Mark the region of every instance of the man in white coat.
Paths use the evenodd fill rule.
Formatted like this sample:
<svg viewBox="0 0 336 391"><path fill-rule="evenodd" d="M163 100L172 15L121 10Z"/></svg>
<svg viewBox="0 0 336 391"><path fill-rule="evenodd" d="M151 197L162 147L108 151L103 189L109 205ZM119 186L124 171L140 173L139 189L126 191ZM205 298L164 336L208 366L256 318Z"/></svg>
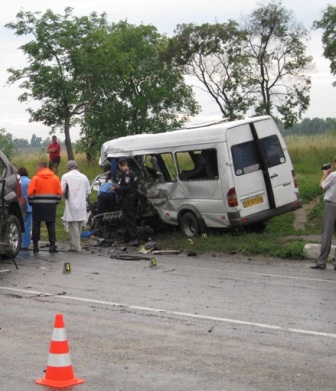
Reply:
<svg viewBox="0 0 336 391"><path fill-rule="evenodd" d="M81 233L87 219L87 212L86 203L88 195L91 193L90 184L88 178L83 174L79 172L76 161L70 160L67 165L69 172L63 175L61 179L62 192L65 199L65 207L63 216L63 220L68 224L70 239L70 247L69 251L77 252L81 251Z"/></svg>

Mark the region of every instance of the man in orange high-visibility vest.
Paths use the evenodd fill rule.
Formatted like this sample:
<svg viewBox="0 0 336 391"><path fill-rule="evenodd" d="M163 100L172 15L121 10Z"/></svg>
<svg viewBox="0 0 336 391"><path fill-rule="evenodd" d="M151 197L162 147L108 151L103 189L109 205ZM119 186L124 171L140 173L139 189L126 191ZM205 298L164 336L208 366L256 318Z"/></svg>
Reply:
<svg viewBox="0 0 336 391"><path fill-rule="evenodd" d="M29 202L32 206L32 218L33 222L32 229L33 253L39 252L38 243L40 239L40 234L41 222L44 221L46 225L50 244L49 251L51 253L57 253L58 251L56 245L56 231L55 227L56 223L56 207L62 198L62 190L60 180L51 169L48 168L46 162L40 162L37 166L36 174L32 177L28 189L28 198Z"/></svg>

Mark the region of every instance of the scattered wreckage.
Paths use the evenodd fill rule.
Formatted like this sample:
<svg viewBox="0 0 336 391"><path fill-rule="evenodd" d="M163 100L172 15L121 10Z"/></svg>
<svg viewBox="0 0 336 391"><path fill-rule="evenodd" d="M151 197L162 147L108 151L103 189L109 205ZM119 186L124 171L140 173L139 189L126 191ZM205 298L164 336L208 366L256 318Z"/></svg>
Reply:
<svg viewBox="0 0 336 391"><path fill-rule="evenodd" d="M91 196L88 202L88 216L87 227L89 227L89 233L100 239L100 245L123 244L122 233L123 229L122 218L122 213L119 206L117 204L117 210L110 212L98 213L98 194L99 188L106 182L106 176L111 173L105 169L103 173L97 175L91 185ZM154 233L153 227L145 224L144 205L139 199L138 204L138 235L139 239L142 243L150 241ZM83 236L85 236L85 232L84 230Z"/></svg>

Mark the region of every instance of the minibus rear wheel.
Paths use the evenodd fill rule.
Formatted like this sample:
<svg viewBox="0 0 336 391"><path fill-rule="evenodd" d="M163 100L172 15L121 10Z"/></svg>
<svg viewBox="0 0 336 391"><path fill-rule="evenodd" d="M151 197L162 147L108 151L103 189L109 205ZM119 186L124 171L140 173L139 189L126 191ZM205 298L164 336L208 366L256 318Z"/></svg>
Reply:
<svg viewBox="0 0 336 391"><path fill-rule="evenodd" d="M196 236L200 234L200 226L197 218L195 214L191 212L186 212L182 217L180 227L181 225L181 230L184 236L188 237L192 237Z"/></svg>

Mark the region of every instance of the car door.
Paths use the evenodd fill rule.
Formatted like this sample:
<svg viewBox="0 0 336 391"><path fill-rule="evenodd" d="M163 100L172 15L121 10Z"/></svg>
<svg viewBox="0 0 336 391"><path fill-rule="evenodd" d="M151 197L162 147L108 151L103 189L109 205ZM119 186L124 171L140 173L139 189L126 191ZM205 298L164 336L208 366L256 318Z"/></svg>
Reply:
<svg viewBox="0 0 336 391"><path fill-rule="evenodd" d="M268 210L270 207L268 193L264 175L263 167L257 143L253 135L249 124L245 124L227 130L227 142L228 152L230 159L228 163L231 167L231 172L236 196L238 204L235 210L240 212L240 216L242 217Z"/></svg>
<svg viewBox="0 0 336 391"><path fill-rule="evenodd" d="M272 119L263 119L236 127L232 128L227 131L227 138L229 151L232 159L232 173L241 216L245 216L263 211L269 209L277 208L295 201L297 198L293 174L293 169L288 152L282 137L277 127Z"/></svg>
<svg viewBox="0 0 336 391"><path fill-rule="evenodd" d="M264 170L265 170L265 179L268 190L269 197L271 200L271 207L278 208L282 206L293 202L297 200L297 194L294 179L294 173L293 168L287 148L281 135L276 125L273 120L267 120L263 121L257 121L252 124L251 127L255 139L258 140L259 150Z"/></svg>

